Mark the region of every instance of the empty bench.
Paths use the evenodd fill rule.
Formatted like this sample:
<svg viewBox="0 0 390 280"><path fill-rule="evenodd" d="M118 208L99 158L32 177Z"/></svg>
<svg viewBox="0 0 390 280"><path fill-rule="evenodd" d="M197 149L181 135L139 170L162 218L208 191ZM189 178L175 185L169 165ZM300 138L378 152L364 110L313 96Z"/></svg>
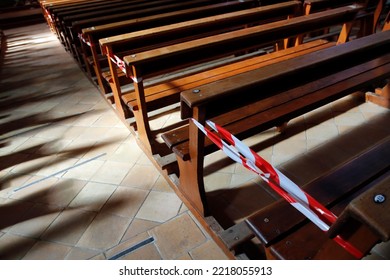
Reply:
<svg viewBox="0 0 390 280"><path fill-rule="evenodd" d="M390 31L384 31L335 46L313 52L259 68L211 83L192 88L181 93L181 105L182 119L193 118L204 124L207 118L222 126L239 138L244 138L274 126L278 126L297 116L335 100L348 94L365 89L373 84L385 81L390 75ZM203 179L203 160L205 155L209 154L217 149L197 128L190 120L189 126L184 126L167 133L163 134L163 138L176 155L179 168L179 179L178 188L195 210L204 215L208 214L207 203Z"/></svg>
<svg viewBox="0 0 390 280"><path fill-rule="evenodd" d="M123 5L120 7L116 7L108 9L105 9L68 16L62 16L60 22L62 31L64 32L66 41L68 45L71 49L75 56L79 56L79 50L80 42L78 38L78 35L83 28L94 26L98 24L103 24L120 20L142 17L186 8L195 7L221 2L223 0L191 0L187 1L173 0L165 0L157 1L147 1L140 3Z"/></svg>
<svg viewBox="0 0 390 280"><path fill-rule="evenodd" d="M270 21L280 19L280 17L286 18L299 15L300 11L300 2L296 1L289 1L284 3L262 7L249 8L244 10L191 20L165 26L161 26L106 38L100 40L100 44L103 51L107 56L110 69L109 73L102 73L104 78L109 84L113 91L117 112L126 118L132 113L119 97L127 93L122 91L122 85L133 81L128 77L126 77L126 72L122 65L124 64L123 57L142 51L186 41L198 38L205 37L215 34L222 33L232 30L245 28L246 26L264 21Z"/></svg>
<svg viewBox="0 0 390 280"><path fill-rule="evenodd" d="M78 35L83 40L82 49L83 57L91 76L96 78L98 84L102 92L106 94L111 91L108 84L102 78L103 72L107 71L108 64L106 56L101 54L99 46L99 40L105 38L127 33L180 22L205 17L251 8L257 6L258 0L248 0L246 1L232 1L191 8L187 8L182 6L178 6L178 10L145 17L131 19L83 28L82 33ZM101 24L101 22L94 22L94 24Z"/></svg>
<svg viewBox="0 0 390 280"><path fill-rule="evenodd" d="M340 36L339 42L345 42L348 38L349 28L361 7L357 5L353 5L306 16L302 16L247 28L159 48L143 52L134 53L124 57L124 70L129 78L133 78L134 90L128 93L120 93L115 101L116 107L125 106L133 112L135 119L138 136L145 148L153 154L159 154L161 145L155 140L156 132L151 130L147 114L155 109L160 109L179 101L180 92L194 87L253 69L276 61L285 59L322 48L328 47L337 43L323 40L314 41L268 55L258 55L248 59L244 56L232 57L240 61L223 61L218 65L212 64L202 68L195 68L195 71L166 79L144 87L145 80L157 77L159 75L185 69L189 66L198 66L205 62L233 56L238 53L261 48L282 41L287 37L293 37L316 29L334 25L343 25ZM111 74L115 73L116 69L111 69Z"/></svg>

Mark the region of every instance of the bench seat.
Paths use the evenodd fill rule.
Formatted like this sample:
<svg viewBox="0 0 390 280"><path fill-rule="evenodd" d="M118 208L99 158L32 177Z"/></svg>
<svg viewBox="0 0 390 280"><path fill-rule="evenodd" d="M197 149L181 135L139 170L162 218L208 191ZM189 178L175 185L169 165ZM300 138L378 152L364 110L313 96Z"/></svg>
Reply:
<svg viewBox="0 0 390 280"><path fill-rule="evenodd" d="M364 254L368 253L375 244L381 241L387 241L389 236L389 214L382 208L389 209L390 204L388 203L379 206L375 213L383 216L379 225L373 217L368 215L377 207L374 202L367 210L360 202L363 198L369 205L373 200L371 194L376 193L386 184L390 183L390 163L388 159L390 155L390 138L387 138L353 158L329 171L325 174L304 186L304 190L318 200L321 204L330 209L337 215L341 214L335 224L330 228L329 233L323 232L310 222L300 213L284 200L280 200L265 207L247 218L245 222L266 249L268 259L314 259L318 258L325 259L349 259L353 258L350 254L329 239L339 233L352 241ZM343 218L342 211L354 206L355 212L360 213L360 223L346 224L347 219ZM364 225L355 236L355 232L360 225ZM355 237L349 237L348 234Z"/></svg>

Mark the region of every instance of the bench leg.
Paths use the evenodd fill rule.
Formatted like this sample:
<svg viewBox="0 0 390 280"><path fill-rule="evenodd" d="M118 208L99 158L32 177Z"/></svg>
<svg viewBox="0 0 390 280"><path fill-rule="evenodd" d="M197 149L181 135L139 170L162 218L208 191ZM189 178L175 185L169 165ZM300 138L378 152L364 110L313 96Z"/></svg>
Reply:
<svg viewBox="0 0 390 280"><path fill-rule="evenodd" d="M288 121L284 122L281 124L277 126L276 127L277 131L280 133L284 133L287 128L287 126L288 122L286 122Z"/></svg>
<svg viewBox="0 0 390 280"><path fill-rule="evenodd" d="M188 200L200 215L204 216L208 216L208 210L205 190L204 185L203 174L204 152L204 146L205 136L196 126L192 121L189 121L189 139L190 159L183 160L181 157L177 157L180 174L179 180L179 188L181 192ZM199 115L196 108L193 115L200 123L204 124L204 114Z"/></svg>
<svg viewBox="0 0 390 280"><path fill-rule="evenodd" d="M203 172L199 171L199 165L196 160L192 160L184 161L180 158L177 158L179 169L180 170L179 185L178 187L180 191L186 198L190 202L193 207L200 215L204 217L209 215L207 208L207 204L204 186L203 176Z"/></svg>
<svg viewBox="0 0 390 280"><path fill-rule="evenodd" d="M390 81L387 85L382 88L379 88L375 90L375 93L368 92L366 95L366 101L368 101L380 106L390 109Z"/></svg>

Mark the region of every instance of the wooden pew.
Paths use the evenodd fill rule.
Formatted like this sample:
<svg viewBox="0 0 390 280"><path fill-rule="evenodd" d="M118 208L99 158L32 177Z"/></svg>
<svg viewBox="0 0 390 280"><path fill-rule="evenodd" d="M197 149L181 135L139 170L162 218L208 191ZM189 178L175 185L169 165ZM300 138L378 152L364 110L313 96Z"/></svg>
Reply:
<svg viewBox="0 0 390 280"><path fill-rule="evenodd" d="M243 138L252 135L257 132L282 124L293 118L336 99L382 81L390 77L389 50L390 39L389 30L357 39L349 42L268 65L205 85L181 92L181 103L182 119L193 117L203 124L206 119L212 119L218 124L225 127L239 138ZM187 198L195 209L200 213L207 214L207 204L203 179L203 156L217 149L210 143L191 121L188 127L184 126L168 133L163 134L163 138L176 154L180 172L178 188Z"/></svg>
<svg viewBox="0 0 390 280"><path fill-rule="evenodd" d="M83 40L82 49L83 56L86 66L92 65L86 69L88 69L91 77L96 77L98 85L103 93L112 92L108 85L102 78L103 71L107 71L108 65L107 58L101 54L99 46L99 40L104 38L122 34L155 27L170 24L226 13L250 8L256 6L258 1L254 0L252 1L232 1L179 10L145 17L132 19L101 25L94 26L82 29L82 33L79 37Z"/></svg>
<svg viewBox="0 0 390 280"><path fill-rule="evenodd" d="M390 204L389 200L390 166L390 138L388 137L375 145L367 149L358 155L304 186L305 191L310 194L337 215L338 219L330 228L328 232L323 232L311 223L301 214L297 211L293 210L291 205L282 199L273 203L253 214L239 225L248 227L260 241L265 250L268 259L356 259L331 239L339 235L359 249L364 255L368 254L374 245L382 241L388 241L390 237Z"/></svg>
<svg viewBox="0 0 390 280"><path fill-rule="evenodd" d="M131 109L135 117L138 136L145 148L153 154L162 153L159 149L167 148L163 145L159 145L155 140L157 132L150 129L148 114L155 108L159 109L179 101L180 92L189 88L252 69L263 63L272 63L272 59L281 60L307 52L326 47L335 43L329 43L321 40L300 46L295 49L289 49L284 52L278 52L268 56L256 56L251 60L245 60L246 56L232 57L238 59L237 63L226 61L221 65L208 65L208 71L204 68L195 68L195 72L185 74L180 77L175 77L155 84L151 86L144 87L145 80L154 78L162 74L185 69L190 66L198 66L205 62L223 58L230 58L236 54L245 51L272 45L276 42L283 40L287 37L291 37L323 27L341 24L345 23L340 35L340 42L344 42L348 39L349 27L361 7L354 5L303 17L299 17L270 23L181 43L148 51L137 53L124 57L125 73L134 80L134 90L128 93L123 94L119 92L120 88L114 88L115 103L118 110L122 107ZM111 74L116 72L116 66L110 59ZM114 84L119 84L114 74Z"/></svg>
<svg viewBox="0 0 390 280"><path fill-rule="evenodd" d="M265 7L255 7L256 1L244 1L246 5L236 11L203 17L196 16L195 19L171 24L166 26L158 26L154 28L143 29L137 32L132 32L106 38L99 40L102 49L104 54L115 54L116 57L121 58L128 54L131 54L137 51L155 48L159 46L167 45L200 37L204 37L234 29L243 28L247 25L254 24L264 21L270 21L291 16L295 16L300 14L300 2L296 1L289 1L279 4ZM116 71L112 71L110 75L104 72L105 79L109 81L114 80L111 76ZM119 92L120 89L119 84L110 83L113 88ZM110 56L107 61L111 61ZM128 78L127 83L131 82ZM249 9L254 6L255 8Z"/></svg>
<svg viewBox="0 0 390 280"><path fill-rule="evenodd" d="M63 36L62 28L60 21L60 16L68 14L76 14L81 13L90 9L101 9L105 8L110 7L110 5L130 3L131 0L115 0L111 1L101 0L94 0L92 1L78 1L58 2L42 3L41 6L43 10L43 13L49 25L54 33L56 33L61 42L65 44Z"/></svg>
<svg viewBox="0 0 390 280"><path fill-rule="evenodd" d="M197 38L203 38L202 42L207 43L210 37L206 37L214 34L218 34L223 37L227 36L225 32L231 29L241 29L247 25L258 23L259 18L265 21L271 21L282 17L286 18L297 14L301 6L300 2L294 1L250 9L242 11L170 25L112 37L100 40L101 45L108 57L110 68L110 82L113 92L117 111L122 117L127 118L133 113L136 115L136 128L140 132L139 136L144 142L150 151L153 149L147 140L151 135L147 118L142 117L147 113L147 109L140 106L135 96L143 90L143 78L154 78L162 74L160 69L147 76L139 75L137 70L135 77L133 70L126 71L126 69L120 65L125 63L120 60L128 55L131 59L133 54L142 51L146 51L157 47L168 46L182 42L188 41ZM166 81L161 83L161 87L168 87L164 92L158 93L159 84L150 89L151 93L146 93L153 99L148 105L150 111L174 104L179 101L179 92L184 88L177 84L177 87L168 86L171 81ZM210 61L221 57L221 55L227 57L240 52L246 51L252 49L247 46L241 46L235 43L236 51L233 53L227 48L220 46L218 50L213 50L213 54L207 58ZM126 73L128 78L139 82L134 83L135 89L128 92L122 92L121 83L117 74L118 65ZM197 59L195 55L190 63L181 66L199 66L203 61ZM165 61L163 74L172 73L172 70ZM259 46L259 41L245 42L255 48ZM122 53L124 44L132 48ZM143 66L136 65L137 69L142 69ZM249 30L244 32L246 35L252 31ZM128 67L133 67L132 61ZM161 147L166 149L165 145L160 145ZM230 28L226 30L226 25Z"/></svg>
<svg viewBox="0 0 390 280"><path fill-rule="evenodd" d="M61 17L60 21L62 30L68 46L76 57L77 56L79 43L78 34L81 32L82 28L93 26L97 24L103 24L120 20L142 17L171 11L178 10L178 7L183 8L187 8L205 5L207 4L220 2L223 0L190 0L185 2L178 0L162 0L158 1L154 0L152 1L147 1L143 3L132 4L108 9L100 9L95 11L68 16Z"/></svg>
<svg viewBox="0 0 390 280"><path fill-rule="evenodd" d="M304 0L303 7L304 5L304 13L309 14L315 11L325 10L327 9L345 5L349 4L358 3L365 6L364 10L360 16L361 19L359 23L358 21L360 33L358 36L363 36L371 34L375 32L377 28L380 16L384 8L386 0L324 0Z"/></svg>

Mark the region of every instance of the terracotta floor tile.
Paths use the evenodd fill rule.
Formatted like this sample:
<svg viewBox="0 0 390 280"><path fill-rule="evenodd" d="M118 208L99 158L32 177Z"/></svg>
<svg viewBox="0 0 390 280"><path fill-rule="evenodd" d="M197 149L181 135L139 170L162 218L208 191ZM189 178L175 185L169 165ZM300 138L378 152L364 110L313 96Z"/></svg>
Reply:
<svg viewBox="0 0 390 280"><path fill-rule="evenodd" d="M188 214L183 214L168 222L154 228L150 231L152 236L155 238L155 243L161 254L164 259L172 260L177 258L183 255L188 251L197 247L205 242L206 238L198 227Z"/></svg>

